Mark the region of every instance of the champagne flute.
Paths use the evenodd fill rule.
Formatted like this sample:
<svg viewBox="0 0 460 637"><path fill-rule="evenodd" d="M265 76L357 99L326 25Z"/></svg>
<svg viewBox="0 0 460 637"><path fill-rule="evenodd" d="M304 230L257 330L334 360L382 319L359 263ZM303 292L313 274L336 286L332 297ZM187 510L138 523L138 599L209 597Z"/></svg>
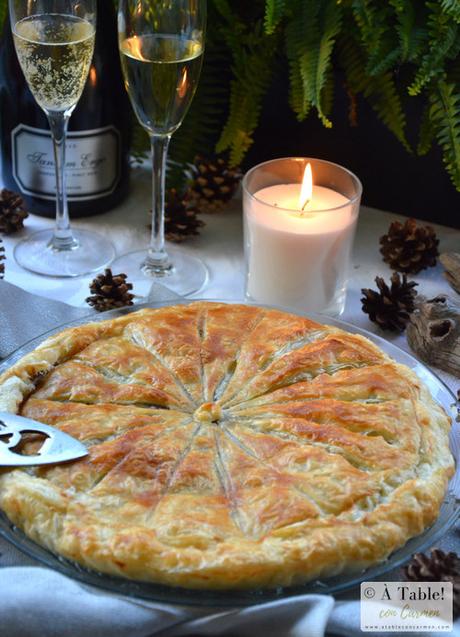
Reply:
<svg viewBox="0 0 460 637"><path fill-rule="evenodd" d="M150 137L153 157L153 189L151 242L148 250L138 251L122 256L114 262L114 268L127 274L130 280L135 281L136 287L159 278L163 278L166 286L179 294L186 295L200 289L207 279L207 270L201 260L173 248L165 249L164 225L165 166L168 146L172 134L178 129L188 110L196 89L201 69L204 46L206 11L206 0L120 0L118 16L119 47L125 84L134 110L139 121Z"/></svg>
<svg viewBox="0 0 460 637"><path fill-rule="evenodd" d="M50 126L53 145L56 180L56 221L54 230L46 230L35 233L17 245L14 254L19 265L37 274L59 277L74 277L97 270L111 262L115 253L111 242L97 234L82 230L71 230L68 210L65 183L65 147L68 122L84 88L93 54L95 37L96 0L9 0L10 17L16 52L27 83L35 99L47 116Z"/></svg>

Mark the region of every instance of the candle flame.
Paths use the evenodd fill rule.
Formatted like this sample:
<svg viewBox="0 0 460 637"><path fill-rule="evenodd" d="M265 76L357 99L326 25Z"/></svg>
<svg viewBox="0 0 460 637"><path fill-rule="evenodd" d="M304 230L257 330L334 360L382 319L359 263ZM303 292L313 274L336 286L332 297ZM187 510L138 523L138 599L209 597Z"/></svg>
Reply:
<svg viewBox="0 0 460 637"><path fill-rule="evenodd" d="M304 211L309 202L312 198L313 185L311 165L310 163L307 163L304 173L301 190L299 201L300 210Z"/></svg>

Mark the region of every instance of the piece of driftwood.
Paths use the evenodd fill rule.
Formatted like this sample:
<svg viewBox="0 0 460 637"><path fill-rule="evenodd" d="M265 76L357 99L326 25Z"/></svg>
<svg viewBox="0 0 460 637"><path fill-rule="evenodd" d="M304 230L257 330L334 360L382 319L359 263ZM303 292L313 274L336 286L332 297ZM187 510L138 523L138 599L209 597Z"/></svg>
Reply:
<svg viewBox="0 0 460 637"><path fill-rule="evenodd" d="M423 297L417 297L415 311L411 314L406 333L408 342L413 351L428 364L436 366L460 378L460 302L442 294L430 300Z"/></svg>
<svg viewBox="0 0 460 637"><path fill-rule="evenodd" d="M445 253L440 255L439 259L445 269L444 276L456 292L460 294L460 253L451 252Z"/></svg>

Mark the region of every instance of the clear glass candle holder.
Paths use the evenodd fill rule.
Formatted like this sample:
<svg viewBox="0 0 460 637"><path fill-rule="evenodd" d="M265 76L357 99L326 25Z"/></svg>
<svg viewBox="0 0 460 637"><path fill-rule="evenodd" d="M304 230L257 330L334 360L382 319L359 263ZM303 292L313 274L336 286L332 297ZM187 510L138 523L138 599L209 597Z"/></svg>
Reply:
<svg viewBox="0 0 460 637"><path fill-rule="evenodd" d="M253 167L244 177L243 184L244 240L246 271L246 296L249 301L339 316L344 308L350 259L359 211L362 187L358 178L345 168L324 160L309 158L282 158L269 161ZM311 164L313 179L313 193L302 211L299 200L302 181L307 163Z"/></svg>

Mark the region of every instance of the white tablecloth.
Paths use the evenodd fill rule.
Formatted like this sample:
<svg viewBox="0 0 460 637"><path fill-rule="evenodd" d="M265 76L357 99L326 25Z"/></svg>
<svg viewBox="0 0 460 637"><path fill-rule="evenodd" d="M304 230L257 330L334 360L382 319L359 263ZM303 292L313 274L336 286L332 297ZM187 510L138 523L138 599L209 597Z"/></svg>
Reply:
<svg viewBox="0 0 460 637"><path fill-rule="evenodd" d="M208 284L193 297L197 298L241 300L244 294L244 277L241 200L236 199L222 212L212 215L201 215L206 225L201 231L201 235L187 240L180 248L206 261L210 274ZM404 349L408 349L405 337L387 332L382 334L361 310L360 296L362 287L375 287L374 277L379 275L389 279L392 271L382 260L379 250L379 237L385 233L393 219L405 220L400 216L362 206L354 247L346 307L341 318L356 325L381 334ZM100 232L111 239L116 247L118 255L147 245L149 240L149 211L151 207L151 177L148 169L140 167L133 171L132 192L127 201L109 213L73 221L75 226ZM88 307L84 300L89 294L89 283L94 276L87 276L74 279L53 279L31 274L15 264L12 252L17 241L27 233L53 226L53 221L31 215L26 221L26 228L20 233L4 238L7 259L5 280L34 293L81 307ZM443 268L439 263L435 268L430 268L413 277L419 284L418 291L428 297L443 293L455 294L442 276ZM439 238L441 252L460 251L460 231L433 224ZM454 390L460 382L443 374L444 379Z"/></svg>

